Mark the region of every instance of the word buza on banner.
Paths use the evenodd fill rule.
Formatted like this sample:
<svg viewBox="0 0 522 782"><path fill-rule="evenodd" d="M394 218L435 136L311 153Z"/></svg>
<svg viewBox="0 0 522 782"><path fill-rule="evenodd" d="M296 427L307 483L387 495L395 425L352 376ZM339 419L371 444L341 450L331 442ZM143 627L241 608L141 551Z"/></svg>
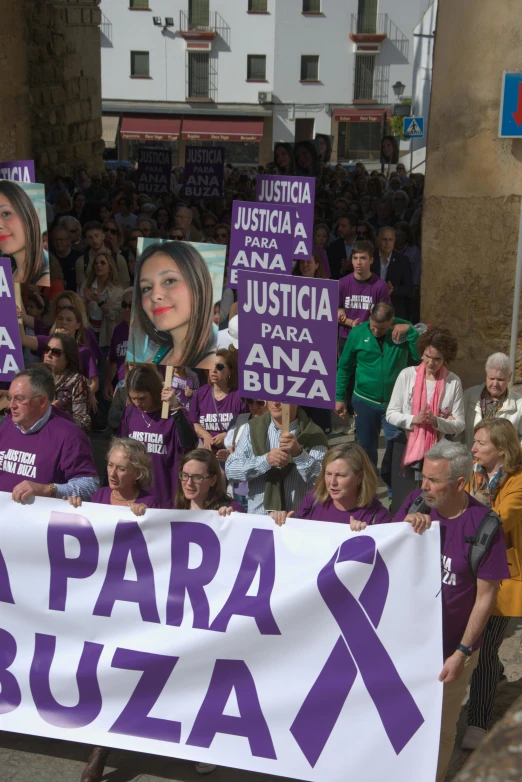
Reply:
<svg viewBox="0 0 522 782"><path fill-rule="evenodd" d="M335 383L337 356L337 329L338 281L242 271L239 275L238 304L239 323L239 390L243 396L332 409L335 405Z"/></svg>
<svg viewBox="0 0 522 782"><path fill-rule="evenodd" d="M18 182L35 183L35 169L33 160L24 160L18 161L0 162L0 179L5 179Z"/></svg>
<svg viewBox="0 0 522 782"><path fill-rule="evenodd" d="M138 168L136 192L159 196L170 193L170 189L172 162L172 156L170 151L146 147L140 147L138 150Z"/></svg>
<svg viewBox="0 0 522 782"><path fill-rule="evenodd" d="M264 175L256 175L256 201L266 203L298 206L301 220L306 229L307 237L305 241L308 254L307 258L312 259L315 192L316 180L312 177L303 177Z"/></svg>
<svg viewBox="0 0 522 782"><path fill-rule="evenodd" d="M197 198L221 198L223 194L225 148L221 147L201 146L186 146L183 193L186 197Z"/></svg>
<svg viewBox="0 0 522 782"><path fill-rule="evenodd" d="M89 503L66 512L62 501L38 498L30 508L13 502L8 494L0 492L0 730L195 760L316 782L344 782L348 777L363 782L433 782L437 759L443 686L437 679L442 667L439 524L419 537L408 524L383 524L356 534L339 524L290 519L281 529L269 518L244 514L222 518L215 512L149 510L139 521L129 509Z"/></svg>
<svg viewBox="0 0 522 782"><path fill-rule="evenodd" d="M283 274L291 274L294 260L304 258L309 259L312 253L308 251L309 232L301 218L300 208L286 205L275 206L249 202L233 201L229 264L229 287L235 289L238 282L238 270L265 271Z"/></svg>
<svg viewBox="0 0 522 782"><path fill-rule="evenodd" d="M11 268L11 262L9 258L0 258L0 381L9 382L17 372L22 370L24 366L19 327L17 315L16 304Z"/></svg>

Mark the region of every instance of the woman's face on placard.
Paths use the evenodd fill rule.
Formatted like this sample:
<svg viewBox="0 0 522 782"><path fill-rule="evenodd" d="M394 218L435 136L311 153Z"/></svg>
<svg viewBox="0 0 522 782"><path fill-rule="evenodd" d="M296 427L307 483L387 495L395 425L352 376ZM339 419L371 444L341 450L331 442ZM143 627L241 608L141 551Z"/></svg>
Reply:
<svg viewBox="0 0 522 782"><path fill-rule="evenodd" d="M176 262L167 254L158 252L147 259L140 269L140 287L142 308L155 328L161 331L171 331L188 325L192 307L191 292Z"/></svg>
<svg viewBox="0 0 522 782"><path fill-rule="evenodd" d="M21 220L8 198L0 192L0 251L7 255L13 255L25 248L25 234L23 224Z"/></svg>
<svg viewBox="0 0 522 782"><path fill-rule="evenodd" d="M308 148L303 146L299 146L295 153L296 157L296 161L300 168L305 169L312 167L312 156Z"/></svg>
<svg viewBox="0 0 522 782"><path fill-rule="evenodd" d="M287 169L290 165L290 156L286 148L282 146L277 146L275 156L277 166L280 168Z"/></svg>

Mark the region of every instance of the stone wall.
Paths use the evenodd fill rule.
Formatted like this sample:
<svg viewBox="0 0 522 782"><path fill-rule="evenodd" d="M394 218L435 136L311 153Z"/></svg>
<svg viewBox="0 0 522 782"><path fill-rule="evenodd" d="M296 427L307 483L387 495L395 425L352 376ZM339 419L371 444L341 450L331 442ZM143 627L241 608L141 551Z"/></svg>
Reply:
<svg viewBox="0 0 522 782"><path fill-rule="evenodd" d="M440 0L436 29L432 92L429 123L423 228L422 320L451 328L459 340L459 355L453 367L467 386L482 380L485 360L490 353L499 350L509 353L518 231L522 193L522 141L497 138L502 70L520 70L519 53L522 46L522 18L517 0ZM517 366L522 370L522 353L519 349Z"/></svg>
<svg viewBox="0 0 522 782"><path fill-rule="evenodd" d="M0 39L0 68L4 77L0 82L0 101L2 108L0 142L0 159L35 159L38 181L49 183L55 174L73 174L79 166L101 170L104 145L101 139L101 114L100 13L99 0L0 0L3 33Z"/></svg>

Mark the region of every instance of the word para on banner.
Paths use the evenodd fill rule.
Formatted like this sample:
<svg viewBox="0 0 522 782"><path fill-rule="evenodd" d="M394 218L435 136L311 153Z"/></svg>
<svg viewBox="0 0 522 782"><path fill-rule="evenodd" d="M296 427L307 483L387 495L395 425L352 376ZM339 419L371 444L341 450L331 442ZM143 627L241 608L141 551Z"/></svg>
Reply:
<svg viewBox="0 0 522 782"><path fill-rule="evenodd" d="M0 258L0 381L7 382L11 381L15 374L23 368L23 356L16 307L14 288L9 258Z"/></svg>
<svg viewBox="0 0 522 782"><path fill-rule="evenodd" d="M221 198L223 193L225 148L220 147L203 147L187 146L185 157L185 168L183 192L185 196L195 198Z"/></svg>
<svg viewBox="0 0 522 782"><path fill-rule="evenodd" d="M137 184L136 189L138 193L143 193L157 196L170 193L170 185L172 165L172 156L170 151L144 147L138 148L138 167Z"/></svg>
<svg viewBox="0 0 522 782"><path fill-rule="evenodd" d="M35 183L35 175L34 160L24 160L22 161L12 161L0 163L0 179L5 179L13 181L29 183Z"/></svg>
<svg viewBox="0 0 522 782"><path fill-rule="evenodd" d="M337 281L282 276L242 271L239 276L238 302L241 326L239 338L239 386L241 394L285 402L331 409L335 399L337 308L335 296L339 294Z"/></svg>
<svg viewBox="0 0 522 782"><path fill-rule="evenodd" d="M239 270L252 270L261 269L268 272L287 274L291 274L294 259L311 258L311 249L308 253L307 241L309 237L309 232L300 217L300 208L284 205L279 206L263 205L235 201L233 205L229 271L229 287L237 288Z"/></svg>

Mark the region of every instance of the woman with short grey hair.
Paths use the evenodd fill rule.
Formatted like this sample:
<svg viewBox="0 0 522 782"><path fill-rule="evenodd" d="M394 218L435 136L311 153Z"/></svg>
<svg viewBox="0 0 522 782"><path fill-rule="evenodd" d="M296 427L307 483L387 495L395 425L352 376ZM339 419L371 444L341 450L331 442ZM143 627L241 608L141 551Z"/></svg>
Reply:
<svg viewBox="0 0 522 782"><path fill-rule="evenodd" d="M465 424L464 441L470 449L473 444L475 426L485 419L500 417L509 420L515 428L522 444L522 397L509 387L512 375L511 363L509 357L505 353L497 352L488 357L485 368L486 376L484 384L471 387L464 392Z"/></svg>

